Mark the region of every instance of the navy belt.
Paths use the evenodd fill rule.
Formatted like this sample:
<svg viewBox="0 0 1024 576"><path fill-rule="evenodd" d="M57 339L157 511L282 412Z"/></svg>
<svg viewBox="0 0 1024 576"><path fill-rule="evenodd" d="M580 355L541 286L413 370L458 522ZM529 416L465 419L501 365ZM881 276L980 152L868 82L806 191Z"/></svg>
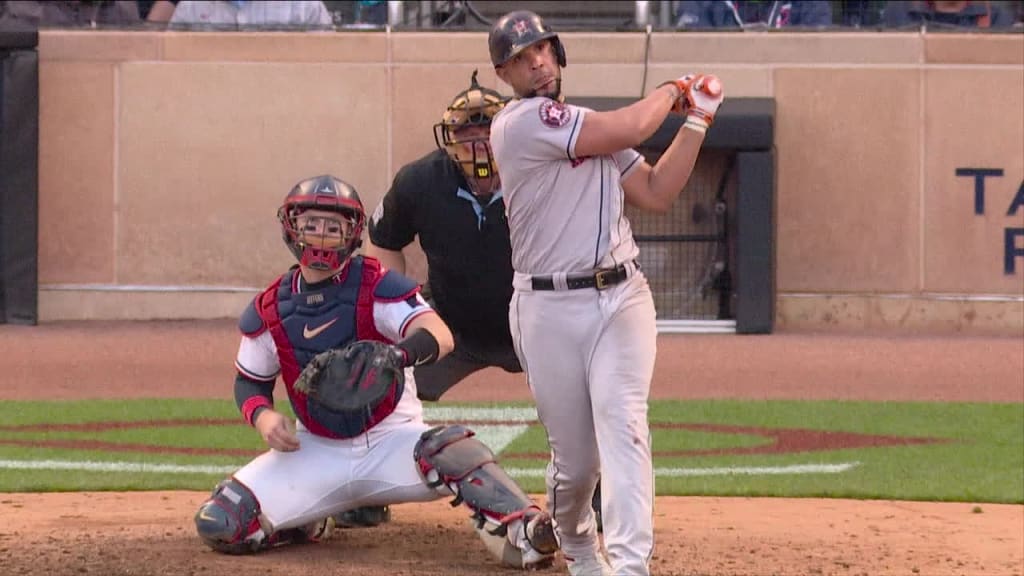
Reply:
<svg viewBox="0 0 1024 576"><path fill-rule="evenodd" d="M603 290L622 282L628 278L629 272L627 264L621 264L613 268L598 269L591 273L570 275L566 276L566 286L570 290L593 288ZM533 276L531 279L532 289L539 291L556 289L554 280L552 276ZM639 263L631 262L639 270Z"/></svg>

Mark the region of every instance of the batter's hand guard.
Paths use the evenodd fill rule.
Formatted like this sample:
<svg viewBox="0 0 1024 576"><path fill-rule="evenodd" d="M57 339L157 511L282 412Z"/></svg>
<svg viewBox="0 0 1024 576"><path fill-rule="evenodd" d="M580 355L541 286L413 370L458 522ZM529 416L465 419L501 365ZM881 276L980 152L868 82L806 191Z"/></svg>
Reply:
<svg viewBox="0 0 1024 576"><path fill-rule="evenodd" d="M363 433L391 413L397 405L404 390L404 367L407 363L405 353L395 346L381 342L364 340L355 342L341 349L331 349L315 356L303 370L294 385L295 389L306 395L309 415L336 435L343 438L353 437Z"/></svg>

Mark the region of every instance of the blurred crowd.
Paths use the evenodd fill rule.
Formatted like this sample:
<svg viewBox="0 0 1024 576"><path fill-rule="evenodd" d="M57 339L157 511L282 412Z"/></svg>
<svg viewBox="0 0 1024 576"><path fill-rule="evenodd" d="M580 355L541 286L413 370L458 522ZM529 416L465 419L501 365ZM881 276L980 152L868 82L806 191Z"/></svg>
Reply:
<svg viewBox="0 0 1024 576"><path fill-rule="evenodd" d="M313 30L327 30L339 27L381 27L388 22L388 1L280 1L224 0L200 1L176 0L48 0L44 1L0 1L0 29L19 27L165 27L173 29L229 29L274 28ZM830 0L769 1L765 0L664 1L671 11L671 20L676 29L728 29L749 30L787 28L794 29L852 28L887 29L945 29L1024 30L1024 0L991 1L979 0ZM465 23L464 13L479 14L470 2L435 2L432 24ZM586 13L586 2L562 4L573 5L582 14ZM477 2L477 6L485 8L487 3Z"/></svg>

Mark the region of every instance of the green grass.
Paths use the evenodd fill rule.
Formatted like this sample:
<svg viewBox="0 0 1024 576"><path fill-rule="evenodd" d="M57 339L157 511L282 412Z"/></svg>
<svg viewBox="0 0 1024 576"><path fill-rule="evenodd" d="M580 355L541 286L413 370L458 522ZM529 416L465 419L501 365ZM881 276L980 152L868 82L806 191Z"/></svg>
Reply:
<svg viewBox="0 0 1024 576"><path fill-rule="evenodd" d="M730 475L658 477L656 490L662 495L833 497L1011 503L1024 503L1024 404L708 400L704 401L655 401L649 408L656 467L662 470L858 463L854 468L840 473ZM10 402L0 405L0 460L34 461L117 462L238 467L265 448L257 433L242 422L232 401L191 400L100 400L77 402ZM34 491L210 489L224 473L171 473L64 470L26 470L0 466L0 492ZM782 454L735 454L691 455L691 451L753 448L771 444L773 439L754 433L725 434L704 430L658 428L657 424L710 424L777 429L802 429L875 435L943 439L940 444L880 446ZM221 454L199 455L76 449L38 445L72 440L240 451L242 455ZM535 424L503 449L501 461L508 468L543 469L545 461L511 456L548 452L543 428ZM31 424L82 424L116 421L152 423L149 427L87 431L10 429ZM227 419L228 424L175 426L160 425L163 420ZM543 478L523 477L519 482L530 492L543 492ZM441 406L475 407L467 404L447 403ZM12 440L34 445L7 445ZM506 406L530 406L520 402Z"/></svg>

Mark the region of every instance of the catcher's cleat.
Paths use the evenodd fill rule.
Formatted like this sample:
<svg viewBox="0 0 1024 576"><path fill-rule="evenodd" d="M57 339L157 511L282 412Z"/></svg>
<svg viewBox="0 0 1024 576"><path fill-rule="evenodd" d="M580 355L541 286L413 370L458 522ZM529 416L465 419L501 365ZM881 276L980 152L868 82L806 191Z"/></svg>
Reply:
<svg viewBox="0 0 1024 576"><path fill-rule="evenodd" d="M273 533L263 543L262 548L271 548L291 544L301 544L322 542L330 539L336 524L334 517L325 518L299 527L281 530Z"/></svg>
<svg viewBox="0 0 1024 576"><path fill-rule="evenodd" d="M385 523L390 522L391 518L390 509L388 506L366 506L353 509L334 515L333 519L338 528L349 528L372 527Z"/></svg>

